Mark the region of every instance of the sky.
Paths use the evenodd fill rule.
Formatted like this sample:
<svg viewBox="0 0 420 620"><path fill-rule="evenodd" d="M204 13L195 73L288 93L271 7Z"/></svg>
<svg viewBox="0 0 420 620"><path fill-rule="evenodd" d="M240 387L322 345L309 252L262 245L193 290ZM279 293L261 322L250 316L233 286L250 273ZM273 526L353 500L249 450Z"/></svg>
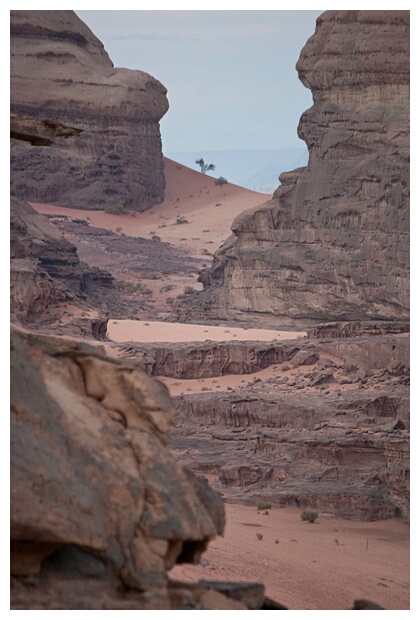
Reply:
<svg viewBox="0 0 420 620"><path fill-rule="evenodd" d="M167 89L170 108L160 123L164 153L176 152L251 149L301 148L304 144L297 136L297 127L301 114L312 105L312 93L301 84L295 68L301 49L314 32L316 17L324 11L306 10L136 10L76 10L77 14L101 41L115 66L145 71L160 81Z"/></svg>

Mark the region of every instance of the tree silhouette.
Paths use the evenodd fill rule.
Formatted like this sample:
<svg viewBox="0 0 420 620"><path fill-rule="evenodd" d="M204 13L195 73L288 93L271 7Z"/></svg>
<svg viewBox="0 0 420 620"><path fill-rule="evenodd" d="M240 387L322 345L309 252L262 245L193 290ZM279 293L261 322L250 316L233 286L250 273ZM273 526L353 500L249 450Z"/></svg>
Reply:
<svg viewBox="0 0 420 620"><path fill-rule="evenodd" d="M207 171L211 170L215 170L215 168L214 164L206 164L202 158L199 159L194 162L199 165L202 173L206 174Z"/></svg>

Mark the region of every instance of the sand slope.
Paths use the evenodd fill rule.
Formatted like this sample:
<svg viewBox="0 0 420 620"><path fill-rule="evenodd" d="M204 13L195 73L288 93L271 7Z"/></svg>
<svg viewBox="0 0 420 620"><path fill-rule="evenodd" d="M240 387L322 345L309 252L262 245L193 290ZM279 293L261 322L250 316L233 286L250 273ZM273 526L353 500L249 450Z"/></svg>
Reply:
<svg viewBox="0 0 420 620"><path fill-rule="evenodd" d="M165 169L166 189L164 202L143 213L134 213L123 215L113 215L100 211L79 210L36 203L30 203L39 213L68 215L72 217L89 218L93 226L114 230L128 235L149 238L156 234L162 240L186 249L193 256L208 259L231 233L230 226L235 217L243 211L266 201L272 196L251 191L230 183L221 188L214 185L215 178L188 168L165 158ZM177 218L187 219L187 223L177 224Z"/></svg>

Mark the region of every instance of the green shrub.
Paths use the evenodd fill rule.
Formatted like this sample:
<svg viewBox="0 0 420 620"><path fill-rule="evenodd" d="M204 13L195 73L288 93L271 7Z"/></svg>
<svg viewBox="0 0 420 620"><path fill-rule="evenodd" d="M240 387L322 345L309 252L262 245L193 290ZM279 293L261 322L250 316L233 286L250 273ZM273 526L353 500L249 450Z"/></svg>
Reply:
<svg viewBox="0 0 420 620"><path fill-rule="evenodd" d="M301 519L304 521L308 521L313 524L318 517L318 513L313 511L303 511L301 514Z"/></svg>
<svg viewBox="0 0 420 620"><path fill-rule="evenodd" d="M165 285L160 288L160 292L169 292L175 288L175 286L173 285L168 285L170 284L166 285Z"/></svg>
<svg viewBox="0 0 420 620"><path fill-rule="evenodd" d="M267 502L265 502L261 501L257 503L257 510L261 510L270 509L272 508L272 504Z"/></svg>
<svg viewBox="0 0 420 620"><path fill-rule="evenodd" d="M118 203L115 204L107 205L104 210L106 213L118 215L127 214L127 211L122 204Z"/></svg>

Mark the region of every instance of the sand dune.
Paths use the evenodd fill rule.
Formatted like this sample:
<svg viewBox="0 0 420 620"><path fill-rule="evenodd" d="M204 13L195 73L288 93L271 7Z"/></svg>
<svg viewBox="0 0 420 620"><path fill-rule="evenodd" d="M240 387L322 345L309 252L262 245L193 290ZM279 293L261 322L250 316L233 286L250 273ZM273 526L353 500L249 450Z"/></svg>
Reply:
<svg viewBox="0 0 420 620"><path fill-rule="evenodd" d="M215 178L190 169L165 158L165 174L166 184L165 201L146 212L121 215L113 215L100 211L77 210L63 207L31 203L38 212L48 214L66 215L90 220L92 225L116 231L128 235L149 238L156 235L163 241L171 243L188 251L190 255L207 259L225 240L231 233L230 227L235 217L243 211L267 201L272 196L251 191L230 183L221 188L214 185ZM185 219L185 223L178 224L175 222Z"/></svg>

